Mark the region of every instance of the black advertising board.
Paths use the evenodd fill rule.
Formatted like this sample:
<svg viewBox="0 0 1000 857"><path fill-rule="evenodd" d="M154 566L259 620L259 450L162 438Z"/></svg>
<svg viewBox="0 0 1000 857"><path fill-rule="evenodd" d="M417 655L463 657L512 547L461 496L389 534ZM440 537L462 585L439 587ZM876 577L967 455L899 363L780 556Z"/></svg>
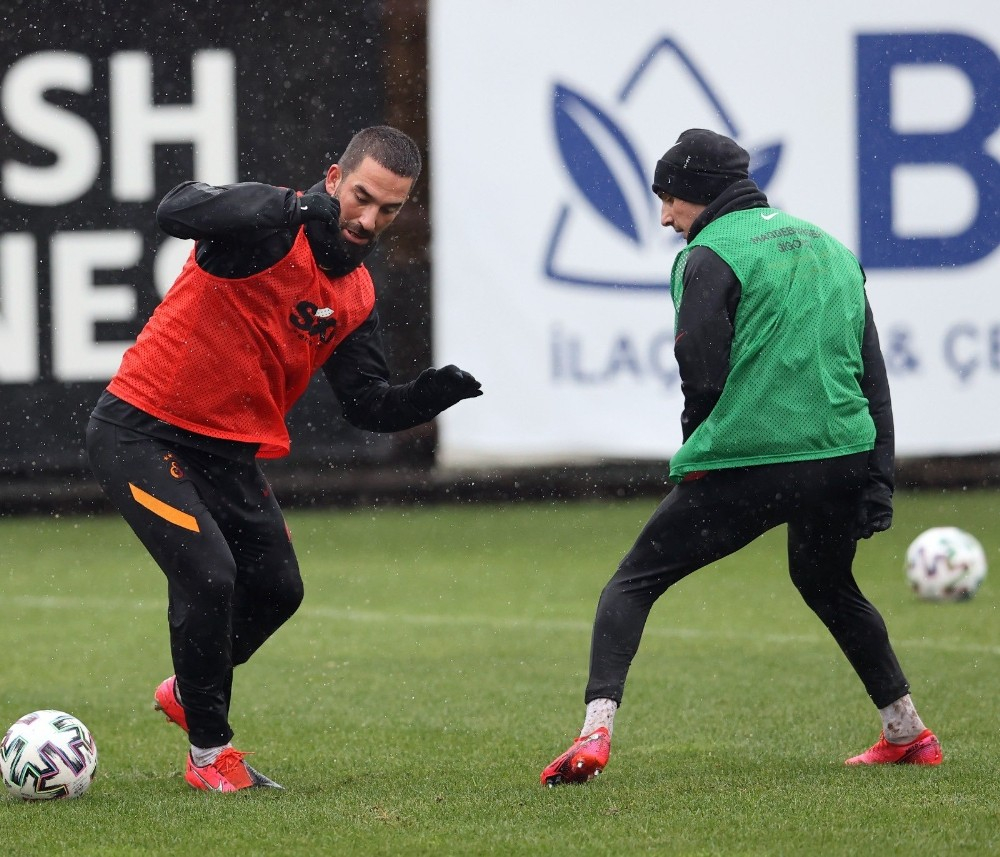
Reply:
<svg viewBox="0 0 1000 857"><path fill-rule="evenodd" d="M305 189L319 179L357 129L384 121L378 2L237 2L230 0L183 4L47 2L11 3L0 36L0 472L0 478L21 478L86 468L82 432L94 402L190 250L190 243L169 238L157 229L153 216L160 197L178 182L193 178L214 183L253 180ZM319 378L292 414L293 459L340 461L384 455L390 440L353 431L341 420L331 392Z"/></svg>

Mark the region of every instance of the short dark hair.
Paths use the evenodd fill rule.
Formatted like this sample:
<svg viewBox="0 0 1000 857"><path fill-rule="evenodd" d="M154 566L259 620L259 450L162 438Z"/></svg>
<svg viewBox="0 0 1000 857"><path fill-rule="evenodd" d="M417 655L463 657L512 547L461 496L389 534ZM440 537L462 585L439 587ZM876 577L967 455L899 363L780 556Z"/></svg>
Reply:
<svg viewBox="0 0 1000 857"><path fill-rule="evenodd" d="M402 177L417 180L422 168L422 161L419 148L414 140L403 132L390 126L374 126L358 131L350 141L339 160L338 164L343 174L351 173L360 166L365 157L370 157L381 166Z"/></svg>

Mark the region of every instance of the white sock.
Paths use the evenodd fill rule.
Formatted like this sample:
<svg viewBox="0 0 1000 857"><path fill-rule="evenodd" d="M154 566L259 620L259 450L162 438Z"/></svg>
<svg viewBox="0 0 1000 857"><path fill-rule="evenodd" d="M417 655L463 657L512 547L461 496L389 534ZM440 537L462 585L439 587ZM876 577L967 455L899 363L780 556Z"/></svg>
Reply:
<svg viewBox="0 0 1000 857"><path fill-rule="evenodd" d="M606 727L610 735L613 730L613 722L619 703L607 698L597 698L587 704L585 721L581 733L581 737L590 734L602 726Z"/></svg>
<svg viewBox="0 0 1000 857"><path fill-rule="evenodd" d="M915 708L909 693L879 711L882 720L884 737L891 743L906 744L913 740L926 728Z"/></svg>
<svg viewBox="0 0 1000 857"><path fill-rule="evenodd" d="M192 745L190 750L193 763L198 767L204 767L214 762L222 751L232 746L231 743L223 746L208 748L200 748Z"/></svg>

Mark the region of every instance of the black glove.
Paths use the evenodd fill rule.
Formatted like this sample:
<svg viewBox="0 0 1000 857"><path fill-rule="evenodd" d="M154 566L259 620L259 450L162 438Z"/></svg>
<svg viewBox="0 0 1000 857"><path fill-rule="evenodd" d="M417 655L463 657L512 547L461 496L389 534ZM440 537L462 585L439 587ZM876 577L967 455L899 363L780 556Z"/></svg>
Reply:
<svg viewBox="0 0 1000 857"><path fill-rule="evenodd" d="M413 383L411 400L420 408L439 413L464 399L482 396L481 384L469 373L453 365L449 365L440 369L426 368Z"/></svg>
<svg viewBox="0 0 1000 857"><path fill-rule="evenodd" d="M300 225L308 221L321 221L328 224L339 225L340 213L340 203L338 199L325 193L307 193L298 198L299 205L298 210L298 221Z"/></svg>
<svg viewBox="0 0 1000 857"><path fill-rule="evenodd" d="M892 524L893 512L891 499L868 497L864 497L859 505L856 516L853 536L857 539L866 539L871 537L874 533L888 530Z"/></svg>

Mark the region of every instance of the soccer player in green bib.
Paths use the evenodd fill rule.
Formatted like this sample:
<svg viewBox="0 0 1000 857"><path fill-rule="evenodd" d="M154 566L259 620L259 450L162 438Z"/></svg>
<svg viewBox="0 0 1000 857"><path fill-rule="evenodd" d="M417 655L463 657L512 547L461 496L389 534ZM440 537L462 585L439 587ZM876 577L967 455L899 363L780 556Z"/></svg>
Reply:
<svg viewBox="0 0 1000 857"><path fill-rule="evenodd" d="M894 479L893 417L885 367L859 261L846 247L817 226L769 206L766 196L749 177L749 154L733 140L708 129L686 130L657 163L652 189L662 202L661 223L686 237L687 245L677 256L671 273L676 355L683 390L682 445L669 463L673 488L651 517L600 596L593 628L585 721L579 737L540 774L543 785L587 782L608 763L614 719L651 605L669 588L692 572L735 552L775 526L787 525L789 568L793 584L842 649L882 718L879 741L846 764L939 764L943 758L939 741L919 717L881 616L861 591L851 571L858 541L891 526Z"/></svg>

